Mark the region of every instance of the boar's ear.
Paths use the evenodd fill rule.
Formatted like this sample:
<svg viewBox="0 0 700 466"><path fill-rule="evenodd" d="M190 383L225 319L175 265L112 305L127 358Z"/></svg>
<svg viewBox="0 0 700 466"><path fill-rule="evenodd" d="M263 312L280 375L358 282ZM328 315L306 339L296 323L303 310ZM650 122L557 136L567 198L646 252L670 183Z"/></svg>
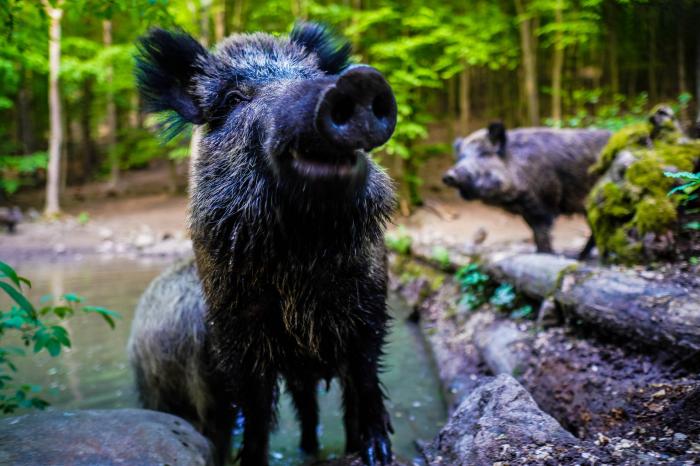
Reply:
<svg viewBox="0 0 700 466"><path fill-rule="evenodd" d="M193 90L195 76L203 74L203 65L209 54L207 50L191 36L182 31L168 31L154 27L137 41L136 74L137 85L146 110L150 112L172 111L176 113L168 117L165 131L170 136L177 134L187 123L200 124L204 123L204 113Z"/></svg>
<svg viewBox="0 0 700 466"><path fill-rule="evenodd" d="M453 150L453 155L454 153L455 157L459 157L459 151L461 143L463 140L463 138L457 137L454 141L452 146Z"/></svg>
<svg viewBox="0 0 700 466"><path fill-rule="evenodd" d="M347 41L341 40L335 37L328 28L318 23L306 22L298 22L294 27L290 35L291 42L301 45L310 53L316 54L318 61L319 68L327 74L338 74L350 65L351 47Z"/></svg>
<svg viewBox="0 0 700 466"><path fill-rule="evenodd" d="M501 157L505 155L505 149L507 141L506 128L502 122L494 122L488 125L488 137L490 142L494 145L498 147L498 153Z"/></svg>

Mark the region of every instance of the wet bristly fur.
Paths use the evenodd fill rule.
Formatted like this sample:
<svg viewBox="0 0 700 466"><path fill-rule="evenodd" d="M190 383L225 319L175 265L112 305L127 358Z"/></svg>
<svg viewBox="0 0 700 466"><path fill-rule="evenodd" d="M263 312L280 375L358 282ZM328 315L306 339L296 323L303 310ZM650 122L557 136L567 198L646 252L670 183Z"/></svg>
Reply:
<svg viewBox="0 0 700 466"><path fill-rule="evenodd" d="M152 310L154 319L138 319L152 341L139 338L131 346L143 397L168 397L168 383L192 373L185 364L168 367L169 347L189 347L189 357L214 375L202 382L206 396L192 394L190 382L175 387L179 397L187 394L196 423L207 426L209 399L224 411L233 406L241 409L245 419L242 458L243 466L267 465L268 435L274 419L279 377L284 378L299 415L302 429L301 447L310 453L318 449L316 387L320 380L340 377L344 392L345 425L348 451L361 451L367 462L390 457L388 434L390 426L378 377L387 324L386 299L387 276L383 232L395 204L391 183L385 172L367 158L360 178L351 183L337 178L317 182L292 174L283 162L289 149L303 151L316 140L304 138L305 126L311 125L308 90L337 78L333 76L349 66L349 50L318 25L302 24L286 39L263 34L235 35L221 42L213 52L197 52L195 72L187 79L178 78L192 104L204 120L203 135L192 172L189 227L195 250L196 270L206 306L177 304L185 320L202 315L207 328L192 331L198 342L193 344L186 328L164 309ZM164 282L183 280L177 273L193 276L194 268L183 269L151 287L151 295L196 293L195 288L166 290ZM161 66L159 60L170 52L149 53L150 46L142 44L144 69ZM208 434L220 451L229 448L219 432ZM153 376L148 367L161 368L160 378ZM162 300L150 308L174 306ZM141 79L147 90L150 78Z"/></svg>
<svg viewBox="0 0 700 466"><path fill-rule="evenodd" d="M146 408L176 414L188 420L196 428L215 443L224 447L219 452L220 462L230 443L230 434L235 418L235 410L227 405L220 374L211 358L210 343L205 324L205 314L206 306L194 263L190 259L168 269L151 283L140 299L136 308L127 350L133 368L140 402Z"/></svg>
<svg viewBox="0 0 700 466"><path fill-rule="evenodd" d="M487 129L483 129L455 142L457 163L451 170L455 174L461 195L467 199L477 199L521 216L532 229L538 252L551 252L551 228L556 217L563 214L585 213L584 201L597 177L588 170L596 162L611 133L603 130L535 128L520 128L506 131L502 124L494 123Z"/></svg>

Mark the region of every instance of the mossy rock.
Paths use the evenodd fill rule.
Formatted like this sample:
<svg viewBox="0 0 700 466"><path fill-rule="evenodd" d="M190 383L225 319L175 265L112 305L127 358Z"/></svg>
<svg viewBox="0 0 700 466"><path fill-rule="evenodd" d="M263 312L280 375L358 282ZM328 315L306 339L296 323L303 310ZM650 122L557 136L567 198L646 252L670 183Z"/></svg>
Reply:
<svg viewBox="0 0 700 466"><path fill-rule="evenodd" d="M697 171L700 155L700 141L688 140L679 130L677 124L670 120L656 126L651 121L632 125L615 133L601 153L598 163L590 171L603 175L591 191L587 204L588 218L603 261L630 264L653 260L679 259L675 239L683 222L679 218L679 206L676 198L668 196L668 192L674 187L675 180L664 175L665 171Z"/></svg>

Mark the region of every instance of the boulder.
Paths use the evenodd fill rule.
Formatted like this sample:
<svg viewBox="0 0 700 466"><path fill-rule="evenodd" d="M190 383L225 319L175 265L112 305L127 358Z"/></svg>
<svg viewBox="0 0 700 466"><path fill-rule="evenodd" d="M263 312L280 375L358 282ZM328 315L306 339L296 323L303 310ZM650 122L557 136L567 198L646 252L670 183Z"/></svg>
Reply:
<svg viewBox="0 0 700 466"><path fill-rule="evenodd" d="M436 438L424 451L430 465L475 466L499 464L534 464L558 457L577 443L576 439L555 420L540 409L526 390L511 376L503 374L493 380L478 387L463 401Z"/></svg>
<svg viewBox="0 0 700 466"><path fill-rule="evenodd" d="M79 466L142 465L158 465L209 466L214 464L213 449L210 442L185 421L175 416L155 411L136 409L47 411L0 419L0 465L30 466L71 465Z"/></svg>

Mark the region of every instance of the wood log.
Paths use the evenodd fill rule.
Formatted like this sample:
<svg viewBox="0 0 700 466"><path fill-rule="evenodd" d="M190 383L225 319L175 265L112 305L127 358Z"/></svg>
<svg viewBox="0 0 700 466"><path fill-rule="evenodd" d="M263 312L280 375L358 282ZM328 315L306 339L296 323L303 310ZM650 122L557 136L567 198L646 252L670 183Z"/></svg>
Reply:
<svg viewBox="0 0 700 466"><path fill-rule="evenodd" d="M510 252L485 254L469 256L463 251L450 251L451 265L447 268L453 270L472 261L479 261L483 267L494 279L511 283L521 292L536 299L553 298L557 304L566 314L605 330L649 346L662 347L679 352L700 351L700 287L694 287L662 274L633 269L587 265L571 259L554 255ZM426 248L414 248L413 254L426 262L434 263Z"/></svg>

